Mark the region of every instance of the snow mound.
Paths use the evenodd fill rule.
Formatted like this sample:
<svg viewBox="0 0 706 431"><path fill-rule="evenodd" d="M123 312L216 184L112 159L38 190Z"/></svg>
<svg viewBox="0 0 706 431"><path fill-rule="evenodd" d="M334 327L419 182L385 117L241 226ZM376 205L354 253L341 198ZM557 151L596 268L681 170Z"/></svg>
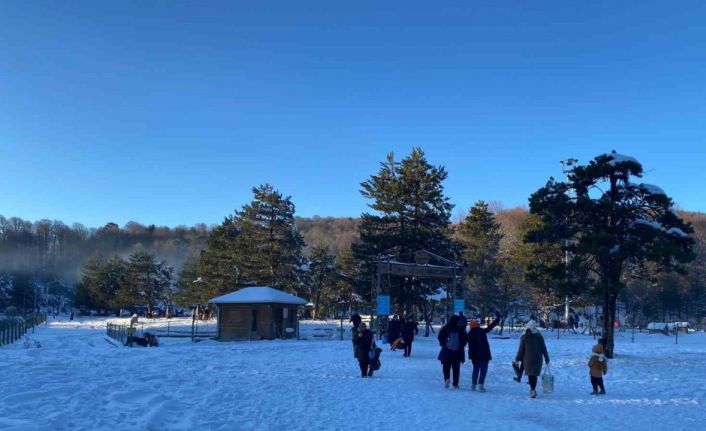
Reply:
<svg viewBox="0 0 706 431"><path fill-rule="evenodd" d="M663 226L658 222L653 220L648 220L643 218L639 218L635 220L635 224L637 224L646 226L651 227L658 230L662 230Z"/></svg>
<svg viewBox="0 0 706 431"><path fill-rule="evenodd" d="M614 151L612 153L607 155L608 156L612 158L612 160L608 163L613 166L622 163L630 162L639 164L639 161L633 157L619 154Z"/></svg>
<svg viewBox="0 0 706 431"><path fill-rule="evenodd" d="M437 293L427 295L427 297L426 297L428 300L439 301L447 299L447 292L442 288L437 291Z"/></svg>
<svg viewBox="0 0 706 431"><path fill-rule="evenodd" d="M639 185L640 189L641 189L650 194L657 195L666 195L665 191L661 188L658 186L650 184L642 183Z"/></svg>
<svg viewBox="0 0 706 431"><path fill-rule="evenodd" d="M680 228L674 227L667 229L666 233L682 237L688 237L688 235L683 231Z"/></svg>

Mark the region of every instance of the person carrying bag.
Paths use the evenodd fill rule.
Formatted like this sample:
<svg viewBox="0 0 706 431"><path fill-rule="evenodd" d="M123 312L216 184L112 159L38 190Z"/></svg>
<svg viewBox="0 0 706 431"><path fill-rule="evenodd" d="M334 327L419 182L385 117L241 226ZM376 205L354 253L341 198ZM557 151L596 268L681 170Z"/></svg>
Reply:
<svg viewBox="0 0 706 431"><path fill-rule="evenodd" d="M530 398L537 398L536 386L538 382L538 377L542 375L542 358L548 367L550 361L546 346L542 335L537 329L536 321L530 320L527 325L525 333L521 336L517 354L515 358L515 362L521 362L530 385Z"/></svg>
<svg viewBox="0 0 706 431"><path fill-rule="evenodd" d="M374 369L371 365L375 358L380 356L376 353L379 348L376 347L373 333L366 327L365 323L360 323L359 330L359 334L357 343L358 349L358 360L361 373L361 377L372 377Z"/></svg>
<svg viewBox="0 0 706 431"><path fill-rule="evenodd" d="M460 366L465 360L464 348L467 342L467 337L464 329L459 326L459 316L455 315L450 318L448 323L439 332L438 339L441 349L438 356L438 360L442 363L442 369L444 380L444 385L447 389L451 383L451 371L453 371L453 388L459 389Z"/></svg>

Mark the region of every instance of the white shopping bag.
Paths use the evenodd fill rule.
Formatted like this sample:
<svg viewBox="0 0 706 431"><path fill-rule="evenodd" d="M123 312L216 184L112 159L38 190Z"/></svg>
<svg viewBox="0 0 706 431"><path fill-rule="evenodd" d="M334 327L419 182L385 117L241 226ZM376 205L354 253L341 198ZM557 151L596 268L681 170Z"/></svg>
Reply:
<svg viewBox="0 0 706 431"><path fill-rule="evenodd" d="M541 381L543 395L544 394L552 393L554 390L554 377L551 373L548 363L547 366L542 376L542 383Z"/></svg>

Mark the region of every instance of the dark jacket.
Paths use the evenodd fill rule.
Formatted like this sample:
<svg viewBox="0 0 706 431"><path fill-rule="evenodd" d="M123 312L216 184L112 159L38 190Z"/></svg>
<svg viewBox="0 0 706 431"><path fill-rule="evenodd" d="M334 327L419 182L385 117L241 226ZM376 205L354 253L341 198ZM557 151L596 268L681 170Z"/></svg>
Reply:
<svg viewBox="0 0 706 431"><path fill-rule="evenodd" d="M358 349L359 333L358 328L354 326L352 329L352 341L354 353L354 357L358 359Z"/></svg>
<svg viewBox="0 0 706 431"><path fill-rule="evenodd" d="M457 362L461 363L465 362L464 348L467 342L467 333L459 327L457 323L448 323L439 332L438 338L441 350L437 358L443 363L452 363ZM451 350L446 347L452 333L457 333L459 340L459 349L456 351Z"/></svg>
<svg viewBox="0 0 706 431"><path fill-rule="evenodd" d="M487 337L487 333L491 331L499 323L500 319L498 316L487 328L475 327L477 328L472 328L468 334L468 358L475 364L492 360L492 357Z"/></svg>
<svg viewBox="0 0 706 431"><path fill-rule="evenodd" d="M372 350L374 338L373 339L373 334L368 328L359 335L357 343L358 351L358 357L359 361L369 361L369 352Z"/></svg>
<svg viewBox="0 0 706 431"><path fill-rule="evenodd" d="M465 332L468 326L468 321L465 315L463 316L459 316L459 326L463 328Z"/></svg>
<svg viewBox="0 0 706 431"><path fill-rule="evenodd" d="M399 320L391 320L389 324L387 336L388 338L388 342L391 343L400 338L401 334L401 330L403 323Z"/></svg>
<svg viewBox="0 0 706 431"><path fill-rule="evenodd" d="M414 341L414 337L418 332L418 326L417 322L413 321L403 322L402 329L402 337L405 342L406 343Z"/></svg>
<svg viewBox="0 0 706 431"><path fill-rule="evenodd" d="M549 358L544 339L542 335L538 332L534 332L527 330L524 335L521 336L518 352L516 356L516 361L521 361L524 367L524 371L527 376L538 376L541 374L542 366L542 357L544 357L545 362L549 362Z"/></svg>

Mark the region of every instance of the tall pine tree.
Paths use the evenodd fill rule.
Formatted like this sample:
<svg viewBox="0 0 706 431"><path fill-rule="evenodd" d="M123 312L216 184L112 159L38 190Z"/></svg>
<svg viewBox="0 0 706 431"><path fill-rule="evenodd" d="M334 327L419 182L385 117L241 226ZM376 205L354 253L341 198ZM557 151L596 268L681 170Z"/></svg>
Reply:
<svg viewBox="0 0 706 431"><path fill-rule="evenodd" d="M301 267L303 263L302 251L304 244L304 240L297 230L294 216L295 208L289 196L285 197L270 185L267 184L253 188L254 199L234 215L226 218L223 224L214 230L209 237L207 250L202 253L199 271L202 283L196 283L213 295L223 294L245 286L266 285L298 294L303 288L303 283Z"/></svg>
<svg viewBox="0 0 706 431"><path fill-rule="evenodd" d="M530 211L541 218L542 224L528 233L526 238L528 242L563 244L571 256L568 267L562 262L547 262L543 272L552 278L562 278L570 274L587 272L593 276L596 292L603 302L603 333L606 340L606 352L609 357L613 356L614 342L613 334L618 294L624 289L629 271L651 262L662 271L680 271L684 263L693 259L693 239L689 236L694 231L672 208L673 202L660 187L631 181L644 175L642 165L634 159L614 153L599 155L586 166L577 166L569 175L567 182L558 182L552 179L530 197Z"/></svg>
<svg viewBox="0 0 706 431"><path fill-rule="evenodd" d="M323 309L330 309L335 296L334 289L336 281L335 262L334 256L329 255L327 247L320 245L314 245L311 250L308 267L310 300L314 303L314 319L321 319L323 314Z"/></svg>
<svg viewBox="0 0 706 431"><path fill-rule="evenodd" d="M127 288L125 291L125 301L130 305L146 304L150 316L155 306L164 301L170 299L172 283L172 274L173 270L165 261L158 261L155 255L143 250L138 250L131 255L127 264Z"/></svg>
<svg viewBox="0 0 706 431"><path fill-rule="evenodd" d="M490 310L499 308L507 302L498 283L503 269L500 260L500 244L502 237L500 226L495 219L486 202L478 201L470 210L466 218L459 224L454 238L462 245L464 250L463 255L467 264L466 277L467 285L472 301L479 306L482 315L486 315Z"/></svg>
<svg viewBox="0 0 706 431"><path fill-rule="evenodd" d="M365 263L368 274L372 273L372 262L379 257L386 256L405 262L413 262L415 251L426 250L445 257L451 257L451 245L448 234L452 205L444 194L443 182L448 175L444 167L430 164L421 149L415 148L410 155L398 162L390 152L377 174L361 184L361 194L372 201L369 206L374 212L362 214L359 227L360 241L352 246L356 258ZM417 280L393 279L390 293L397 301L399 305L405 304L409 308L413 304L419 302L424 295L430 293L431 288Z"/></svg>

